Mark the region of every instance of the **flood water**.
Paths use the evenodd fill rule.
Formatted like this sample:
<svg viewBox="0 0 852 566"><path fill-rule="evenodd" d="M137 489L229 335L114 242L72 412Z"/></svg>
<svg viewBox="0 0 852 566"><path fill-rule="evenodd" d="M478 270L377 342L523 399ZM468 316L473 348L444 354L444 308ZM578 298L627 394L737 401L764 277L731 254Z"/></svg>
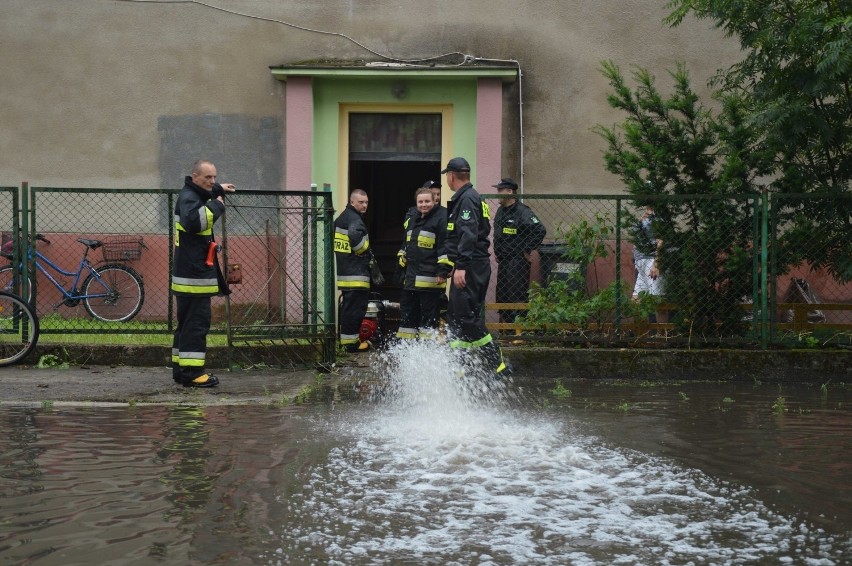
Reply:
<svg viewBox="0 0 852 566"><path fill-rule="evenodd" d="M0 407L0 564L519 564L851 564L852 553L852 386L841 384L818 385L739 382L620 382L519 380L508 386L486 384L449 354L411 345L389 353L379 374L326 392L321 402L305 406L189 406L58 408Z"/></svg>

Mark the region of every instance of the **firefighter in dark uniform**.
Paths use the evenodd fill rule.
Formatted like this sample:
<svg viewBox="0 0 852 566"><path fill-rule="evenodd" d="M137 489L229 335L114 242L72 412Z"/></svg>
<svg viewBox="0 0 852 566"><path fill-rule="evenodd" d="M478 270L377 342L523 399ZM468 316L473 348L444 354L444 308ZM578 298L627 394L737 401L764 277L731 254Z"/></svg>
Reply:
<svg viewBox="0 0 852 566"><path fill-rule="evenodd" d="M404 234L403 241L397 254L398 264L398 269L395 277L399 285L402 286L404 282L405 268L406 264L405 251L407 244L410 239L411 227L415 219L422 216L416 205L408 208L402 222ZM433 181L429 180L416 190L415 199L421 188L427 188L431 190L437 205L440 206L440 184Z"/></svg>
<svg viewBox="0 0 852 566"><path fill-rule="evenodd" d="M448 328L452 338L451 347L469 349L481 357L486 369L500 375L506 368L499 345L486 328L483 309L491 273L489 246L490 216L488 205L481 198L470 182L470 167L465 158L457 157L450 160L442 173L447 175L447 182L454 195L448 203L447 238L447 265L453 268L448 307Z"/></svg>
<svg viewBox="0 0 852 566"><path fill-rule="evenodd" d="M221 185L216 182L217 172L213 163L200 159L194 165L190 176L186 176L184 186L178 196L174 212L175 232L175 243L171 290L176 299L177 313L177 325L174 335L172 354L173 379L186 387L214 387L219 383L217 378L205 371L206 339L211 323L211 297L230 293L218 262L212 226L224 213L225 209L223 196L225 192L235 192L234 184Z"/></svg>
<svg viewBox="0 0 852 566"><path fill-rule="evenodd" d="M446 209L436 203L431 188L423 186L416 192L416 207L419 215L410 222L407 240L402 256L405 260L403 287L400 300L401 322L396 336L401 339L432 338L437 337L438 316L441 297L445 297L446 280L450 270L447 260L446 251L447 222Z"/></svg>
<svg viewBox="0 0 852 566"><path fill-rule="evenodd" d="M361 352L369 349L369 342L360 342L359 331L368 306L370 285L370 263L371 253L367 227L363 218L368 206L368 196L362 189L356 189L351 192L349 203L335 221L334 249L336 260L337 287L342 297L339 315L340 335L340 343L347 352Z"/></svg>
<svg viewBox="0 0 852 566"><path fill-rule="evenodd" d="M396 272L395 278L400 287L404 286L404 281L406 261L405 254L405 248L410 238L410 227L413 221L421 215L416 206L413 206L408 209L404 218L403 225L405 235L400 249L397 255L398 259L398 266ZM441 184L428 179L421 187L430 189L434 199L436 208L443 210L443 214L446 219L446 208L441 205ZM439 296L439 318L445 319L447 310L448 301L446 292Z"/></svg>
<svg viewBox="0 0 852 566"><path fill-rule="evenodd" d="M510 178L504 178L494 186L501 195L501 204L494 218L494 251L498 264L496 291L496 302L501 303L528 303L531 254L536 253L546 234L546 229L530 208L515 198L519 186ZM500 310L500 322L513 323L521 311L514 310Z"/></svg>

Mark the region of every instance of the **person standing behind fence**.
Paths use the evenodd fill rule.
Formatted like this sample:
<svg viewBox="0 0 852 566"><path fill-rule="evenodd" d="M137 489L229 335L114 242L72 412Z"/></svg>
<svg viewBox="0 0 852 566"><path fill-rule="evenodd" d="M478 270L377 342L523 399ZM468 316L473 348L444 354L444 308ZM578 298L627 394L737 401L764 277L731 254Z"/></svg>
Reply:
<svg viewBox="0 0 852 566"><path fill-rule="evenodd" d="M359 333L360 327L368 306L370 285L370 269L369 265L371 254L368 232L363 216L368 209L368 197L365 191L355 188L350 194L349 203L335 221L334 248L336 259L337 287L342 297L339 316L340 334L340 343L347 352L361 352L369 350L369 342L360 342Z"/></svg>
<svg viewBox="0 0 852 566"><path fill-rule="evenodd" d="M205 370L206 348L206 338L211 325L211 296L231 293L218 262L213 232L214 223L225 213L224 193L236 191L234 184L220 184L216 182L217 172L215 165L208 160L197 160L193 166L191 175L186 177L184 186L178 196L174 212L175 232L175 242L171 290L176 299L177 313L177 326L174 334L172 354L173 380L185 387L214 387L220 382Z"/></svg>
<svg viewBox="0 0 852 566"><path fill-rule="evenodd" d="M451 338L451 347L469 349L481 356L487 369L500 375L506 368L499 345L486 328L484 318L484 304L491 273L489 246L490 222L489 208L470 182L470 167L466 159L457 157L450 160L442 173L447 175L447 182L454 195L448 203L447 236L447 265L453 268L449 299L447 324Z"/></svg>
<svg viewBox="0 0 852 566"><path fill-rule="evenodd" d="M519 186L510 178L504 178L494 186L501 196L499 208L494 218L494 251L498 264L496 291L496 302L501 303L527 303L530 283L530 265L533 258L546 235L546 228L529 207L515 198ZM512 323L521 312L517 310L500 310L500 321Z"/></svg>
<svg viewBox="0 0 852 566"><path fill-rule="evenodd" d="M416 205L419 215L409 225L408 236L403 256L406 260L402 292L400 302L401 320L397 338L410 339L421 337L433 338L437 336L438 317L441 297L445 297L445 283L450 270L447 260L446 249L447 222L446 209L436 204L432 190L425 186L416 191Z"/></svg>
<svg viewBox="0 0 852 566"><path fill-rule="evenodd" d="M657 263L658 253L663 244L662 240L654 237L653 224L655 217L653 207L647 206L633 230L634 246L632 254L633 261L636 272L636 281L633 292L633 298L637 299L640 293L644 292L656 296L662 296L664 292L663 279ZM656 322L656 315L652 313L649 317L649 322Z"/></svg>

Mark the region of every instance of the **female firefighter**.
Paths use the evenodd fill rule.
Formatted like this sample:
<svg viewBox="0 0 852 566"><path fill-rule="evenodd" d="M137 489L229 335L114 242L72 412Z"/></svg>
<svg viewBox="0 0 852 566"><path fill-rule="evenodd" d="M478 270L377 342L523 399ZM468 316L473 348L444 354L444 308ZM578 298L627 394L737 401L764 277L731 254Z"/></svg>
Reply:
<svg viewBox="0 0 852 566"><path fill-rule="evenodd" d="M431 189L427 187L422 187L416 191L416 206L419 214L410 225L410 234L404 246L404 254L400 254L400 264L404 271L404 281L400 300L401 320L397 338L410 339L420 337L433 337L437 334L439 307L445 291L449 268L446 263L439 263L442 258L446 261L446 248L447 223L446 208L436 205Z"/></svg>

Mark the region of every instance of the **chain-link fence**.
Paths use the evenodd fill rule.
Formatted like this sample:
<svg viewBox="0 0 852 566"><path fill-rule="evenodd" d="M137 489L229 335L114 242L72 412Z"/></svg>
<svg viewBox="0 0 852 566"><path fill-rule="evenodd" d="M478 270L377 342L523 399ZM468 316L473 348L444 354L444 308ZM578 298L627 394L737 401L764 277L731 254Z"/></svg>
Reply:
<svg viewBox="0 0 852 566"><path fill-rule="evenodd" d="M852 289L849 262L849 221L850 199L816 196L806 198L767 194L717 197L701 195L628 197L604 196L518 196L518 203L485 194L491 210L496 268L490 291L487 318L490 328L516 339L619 344L763 344L788 340L849 343L852 332ZM834 224L828 223L826 209L834 211ZM547 228L542 241L539 223Z"/></svg>
<svg viewBox="0 0 852 566"><path fill-rule="evenodd" d="M505 339L617 345L782 344L812 346L829 343L849 344L852 333L852 260L849 195L763 195L734 196L628 196L518 195L518 204L485 194L492 214L494 265L486 312L487 325ZM80 341L87 343L170 344L175 322L169 287L175 191L41 188L0 188L0 199L12 213L0 220L7 260L0 267L0 285L28 294L37 308L45 342ZM334 257L328 238L332 232L331 192L241 191L227 197L225 217L216 224L217 239L224 245L220 259L233 282L229 299L215 298L210 346L228 346L232 363L298 366L333 360L335 347ZM82 260L84 256L107 285L121 286L123 302L109 298Z"/></svg>
<svg viewBox="0 0 852 566"><path fill-rule="evenodd" d="M334 360L336 343L334 285L334 263L332 243L333 212L330 192L273 194L241 191L226 197L227 211L222 226L225 245L222 259L230 281L231 295L220 312L214 311L214 320L227 320L229 350L239 363L266 363L277 366L303 366L310 361L328 363Z"/></svg>
<svg viewBox="0 0 852 566"><path fill-rule="evenodd" d="M769 278L766 296L769 338L773 343L811 346L834 342L849 342L849 336L852 331L852 284L852 194L813 194L809 195L775 194L769 198L767 221L768 242L767 249Z"/></svg>
<svg viewBox="0 0 852 566"><path fill-rule="evenodd" d="M23 188L24 204L10 203L9 210L21 210L25 226L18 232L16 213L5 219L1 229L12 251L0 267L0 285L29 298L40 319L43 342L170 345L176 321L173 303L169 289L174 234L173 215L176 191L49 188ZM233 284L230 297L213 299L213 322L208 342L209 346L227 346L231 363L245 365L264 363L281 367L300 367L333 361L335 333L332 250L329 243L332 223L331 193L327 191L315 192L287 191L241 191L226 197L226 215L215 225L216 240L222 244L220 260ZM0 199L15 199L18 190L0 191Z"/></svg>

